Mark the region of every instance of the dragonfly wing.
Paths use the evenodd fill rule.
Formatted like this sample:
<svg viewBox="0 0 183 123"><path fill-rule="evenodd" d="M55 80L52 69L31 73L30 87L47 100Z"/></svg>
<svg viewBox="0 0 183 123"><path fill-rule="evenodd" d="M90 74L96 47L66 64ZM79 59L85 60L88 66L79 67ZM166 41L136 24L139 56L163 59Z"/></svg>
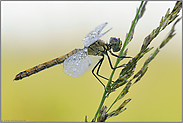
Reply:
<svg viewBox="0 0 183 123"><path fill-rule="evenodd" d="M90 59L91 63L91 64L88 70L91 70L89 71L93 70L93 69L97 63L98 63L101 58L101 56L88 55Z"/></svg>
<svg viewBox="0 0 183 123"><path fill-rule="evenodd" d="M63 71L68 75L74 77L78 77L85 73L88 69L91 64L90 58L88 56L87 52L83 50L82 50L80 51L79 51L66 59L63 64Z"/></svg>
<svg viewBox="0 0 183 123"><path fill-rule="evenodd" d="M111 30L113 28L111 28L105 32L101 34L100 34L102 30L108 23L107 22L100 25L97 27L86 36L83 40L85 41L84 46L87 47L88 47L95 42L101 37Z"/></svg>

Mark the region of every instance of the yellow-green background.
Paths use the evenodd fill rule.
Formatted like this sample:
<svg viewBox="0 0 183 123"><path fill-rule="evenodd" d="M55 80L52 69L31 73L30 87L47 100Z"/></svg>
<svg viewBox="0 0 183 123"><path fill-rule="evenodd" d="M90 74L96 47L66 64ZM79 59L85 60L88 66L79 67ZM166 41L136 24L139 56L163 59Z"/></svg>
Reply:
<svg viewBox="0 0 183 123"><path fill-rule="evenodd" d="M84 43L82 40L89 32L97 26L105 22L109 23L105 29L114 28L108 33L101 38L106 41L112 36L120 37L123 42L129 29L137 8L141 4L139 2L87 2L12 2L1 2L1 75L1 121L79 121L83 121L86 114L89 121L93 118L102 96L103 88L89 70L79 78L73 78L65 74L62 69L63 65L58 65L19 81L13 81L16 74L27 69L44 62L63 55L69 52L75 48L83 48ZM148 70L144 77L136 85L131 88L129 93L125 96L123 100L115 105L113 109L117 108L124 99L132 98L132 101L126 106L127 110L118 116L110 119L108 121L119 121L123 122L134 121L149 121L153 122L158 121L173 121L182 121L182 81L181 77L182 73L182 35L181 21L176 26L176 35L160 52L150 65ZM175 2L165 2L149 2L145 14L136 27L134 37L132 41L128 46L129 49L128 56L134 56L139 50L145 36L158 26L161 18L166 12L168 8L173 8ZM150 46L157 47L167 34L172 24L154 40ZM105 76L109 77L111 70L106 59L100 73ZM105 104L109 107L119 91L116 91L108 98ZM147 54L138 64L136 72L142 66L144 61L151 54ZM118 70L114 78L117 77L119 70ZM113 58L113 65L116 59ZM105 84L108 82L102 80Z"/></svg>

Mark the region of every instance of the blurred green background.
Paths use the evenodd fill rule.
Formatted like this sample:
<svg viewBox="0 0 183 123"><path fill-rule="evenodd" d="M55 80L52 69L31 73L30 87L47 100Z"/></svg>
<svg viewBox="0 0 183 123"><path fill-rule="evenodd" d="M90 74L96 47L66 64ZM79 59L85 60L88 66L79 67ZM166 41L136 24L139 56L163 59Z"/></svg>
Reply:
<svg viewBox="0 0 183 123"><path fill-rule="evenodd" d="M54 2L37 2L33 1L21 2L3 1L1 5L2 9L1 14L1 72L1 121L33 121L51 122L71 121L83 121L86 114L89 121L93 118L101 99L104 90L102 86L91 73L91 70L85 73L80 77L74 78L67 75L62 71L63 65L58 65L53 67L19 81L13 81L16 74L27 69L44 62L63 55L76 48L83 48L84 43L82 40L87 34L97 26L105 22L109 23L105 29L114 28L102 38L106 42L111 36L120 37L123 42L135 15L137 7L140 5L140 2L114 2L110 1L106 2L60 2L62 1ZM129 90L130 92L112 108L117 108L125 99L132 98L132 101L125 107L128 109L118 116L107 120L113 122L133 122L137 121L144 122L148 121L151 122L181 122L182 120L182 43L182 21L176 25L176 35L160 52L150 65L146 75L134 86ZM172 9L176 1L170 2L152 2L148 3L146 11L144 15L137 25L133 40L128 46L128 56L135 56L139 51L145 37L154 29L158 26L161 18L166 12L168 8ZM154 40L150 46L157 47L167 34L173 24L171 24ZM103 76L110 77L111 71L107 60L105 60L100 72ZM110 95L105 104L109 107L119 91L119 90ZM139 62L136 71L142 67L144 60L148 58L150 52ZM116 79L120 70L116 71L114 79ZM116 58L112 59L114 65ZM101 80L106 84L106 80ZM126 58L123 63L128 61Z"/></svg>

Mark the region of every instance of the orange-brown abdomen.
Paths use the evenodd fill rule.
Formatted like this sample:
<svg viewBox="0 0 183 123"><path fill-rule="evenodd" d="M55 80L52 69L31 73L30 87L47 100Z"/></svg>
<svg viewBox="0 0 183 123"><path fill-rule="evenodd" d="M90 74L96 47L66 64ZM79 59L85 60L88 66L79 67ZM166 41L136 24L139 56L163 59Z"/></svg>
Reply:
<svg viewBox="0 0 183 123"><path fill-rule="evenodd" d="M14 80L19 80L21 79L29 76L45 69L53 66L59 64L63 63L65 60L66 59L77 52L83 49L75 49L73 50L67 54L57 58L44 63L38 65L32 68L26 70L22 72L21 72L15 76Z"/></svg>

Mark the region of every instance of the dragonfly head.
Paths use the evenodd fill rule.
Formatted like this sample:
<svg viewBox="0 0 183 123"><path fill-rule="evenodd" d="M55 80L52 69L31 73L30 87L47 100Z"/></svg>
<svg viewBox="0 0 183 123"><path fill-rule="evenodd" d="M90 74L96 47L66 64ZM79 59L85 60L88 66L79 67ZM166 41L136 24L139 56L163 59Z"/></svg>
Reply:
<svg viewBox="0 0 183 123"><path fill-rule="evenodd" d="M119 39L121 38L111 37L109 43L111 47L113 50L113 52L118 52L120 50L122 45L122 41Z"/></svg>

